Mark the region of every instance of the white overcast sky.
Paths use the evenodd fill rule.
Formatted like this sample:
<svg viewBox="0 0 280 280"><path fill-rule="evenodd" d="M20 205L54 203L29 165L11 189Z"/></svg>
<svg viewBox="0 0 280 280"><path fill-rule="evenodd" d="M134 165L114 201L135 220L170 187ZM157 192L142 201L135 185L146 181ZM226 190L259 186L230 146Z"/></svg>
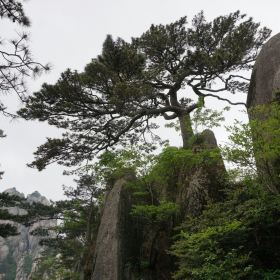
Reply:
<svg viewBox="0 0 280 280"><path fill-rule="evenodd" d="M203 9L208 20L217 16L226 14L238 10L254 18L254 20L271 29L274 35L280 31L280 1L274 0L263 1L257 0L236 0L232 1L220 0L198 0L194 1L184 0L83 0L76 1L72 0L30 0L23 3L26 13L31 18L32 26L27 31L31 34L30 46L35 59L43 63L50 62L52 66L52 72L30 82L30 92L38 90L43 82L54 83L58 78L61 72L67 68L76 69L82 71L85 65L94 57L100 53L103 42L107 34L112 34L114 38L121 37L128 40L132 37L138 36L148 29L151 24L166 24L186 15L190 19ZM31 162L33 158L32 154L38 146L44 142L46 138L59 135L58 131L43 123L33 122L27 122L23 120L12 121L0 115L0 127L8 136L0 141L0 169L5 171L4 178L0 182L0 191L13 187L26 194L37 190L42 194L54 200L62 198L62 184L71 184L71 178L62 175L62 167L54 165L48 167L42 172L26 167L26 163ZM22 30L17 26L5 20L1 20L1 37L14 38L17 30ZM161 134L170 140L171 145L181 146L180 139L175 132L162 130ZM226 115L228 123L235 118L245 118L239 111L244 108L239 107L232 110ZM21 105L16 98L3 99L11 110L19 109ZM215 132L220 144L227 139L224 129L217 129ZM213 107L223 106L212 100L209 104ZM244 101L247 96L242 96Z"/></svg>

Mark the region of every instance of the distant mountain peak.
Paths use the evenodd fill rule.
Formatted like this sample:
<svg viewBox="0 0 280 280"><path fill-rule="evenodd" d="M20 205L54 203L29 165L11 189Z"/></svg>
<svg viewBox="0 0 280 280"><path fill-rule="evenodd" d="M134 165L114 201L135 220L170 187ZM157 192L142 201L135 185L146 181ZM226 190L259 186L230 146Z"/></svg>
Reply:
<svg viewBox="0 0 280 280"><path fill-rule="evenodd" d="M13 195L17 196L21 198L25 198L25 195L22 193L21 193L18 191L17 190L14 186L13 188L10 188L3 191L5 193L10 194L8 195Z"/></svg>
<svg viewBox="0 0 280 280"><path fill-rule="evenodd" d="M37 191L35 191L30 194L27 195L26 199L30 204L35 203L40 203L44 205L50 205L50 201L44 196L43 196ZM9 194L9 195L13 195L17 196L21 198L25 198L25 195L17 190L15 187L4 190L3 192Z"/></svg>
<svg viewBox="0 0 280 280"><path fill-rule="evenodd" d="M50 205L50 202L46 197L41 195L38 191L34 191L34 192L28 195L27 196L27 200L30 204L35 203L40 203L44 205Z"/></svg>

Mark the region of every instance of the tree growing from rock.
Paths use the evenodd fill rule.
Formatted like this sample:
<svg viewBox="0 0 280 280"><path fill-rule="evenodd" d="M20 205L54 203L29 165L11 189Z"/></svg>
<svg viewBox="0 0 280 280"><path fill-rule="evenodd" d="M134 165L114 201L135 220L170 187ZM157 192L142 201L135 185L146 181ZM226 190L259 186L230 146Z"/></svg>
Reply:
<svg viewBox="0 0 280 280"><path fill-rule="evenodd" d="M183 143L183 147L187 148L191 146L192 131L190 117L191 112L204 105L204 98L210 97L225 101L233 105L244 104L240 102L231 102L229 93L240 91L246 91L248 79L239 74L251 69L258 53L265 40L269 37L270 31L266 28L260 28L260 24L237 11L226 16L220 16L208 22L202 12L195 16L190 24L187 23L187 17L183 17L173 23L165 25L153 25L138 38L133 38L129 43L120 38L113 40L111 36L107 37L103 45L102 53L91 61L82 72L67 70L63 73L55 85L44 84L41 90L28 98L25 108L19 111L20 115L26 119L36 119L66 130L61 139L48 139L46 143L39 147L35 153L35 160L31 165L41 170L54 161L69 166L76 165L84 161L93 159L98 152L109 149L117 144L133 143L145 138L148 133L153 134L153 129L158 126L152 120L160 116L167 120L175 119L179 120ZM226 97L220 94L226 92Z"/></svg>

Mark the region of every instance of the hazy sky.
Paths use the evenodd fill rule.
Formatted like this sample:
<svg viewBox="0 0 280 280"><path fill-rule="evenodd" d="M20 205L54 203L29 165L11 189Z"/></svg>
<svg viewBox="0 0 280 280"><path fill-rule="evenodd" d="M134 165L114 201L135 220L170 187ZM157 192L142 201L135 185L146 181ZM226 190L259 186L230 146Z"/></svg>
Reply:
<svg viewBox="0 0 280 280"><path fill-rule="evenodd" d="M144 0L140 1L130 0L82 0L78 1L70 0L29 0L24 3L25 10L32 22L32 26L28 30L31 36L30 46L35 59L43 63L50 62L53 70L48 74L30 82L30 92L38 90L43 82L54 83L58 78L61 72L68 68L80 70L94 57L100 53L103 42L107 34L112 34L114 38L121 37L128 40L133 36L138 36L146 30L152 24L166 24L186 15L190 19L202 9L208 19L238 10L251 16L263 25L272 29L274 35L280 31L280 21L279 14L280 2L275 0L266 1L240 0L231 1L219 0L198 0L194 1L182 0ZM50 166L42 172L26 167L26 163L31 162L36 147L43 143L47 137L59 135L58 131L42 123L19 120L12 122L8 119L0 116L0 127L8 136L0 141L0 170L5 170L4 179L0 181L0 191L11 187L15 187L26 194L37 190L50 199L60 199L63 193L61 184L71 184L71 178L62 175L63 168L55 165ZM13 38L20 28L5 20L1 20L1 37ZM161 134L170 140L172 145L181 146L180 139L172 130L172 134L162 129ZM228 122L232 121L235 117L244 118L239 111L244 108L240 107L234 109L226 115ZM11 110L19 109L21 105L16 98L5 98ZM215 130L219 143L224 142L227 136L222 128ZM210 102L211 107L221 106L216 100ZM247 96L242 96L244 101Z"/></svg>

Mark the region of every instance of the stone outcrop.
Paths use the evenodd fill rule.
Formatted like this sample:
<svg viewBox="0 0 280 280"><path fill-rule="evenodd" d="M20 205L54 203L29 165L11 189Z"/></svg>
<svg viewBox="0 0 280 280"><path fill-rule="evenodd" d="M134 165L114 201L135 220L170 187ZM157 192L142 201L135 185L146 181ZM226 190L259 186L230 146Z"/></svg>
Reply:
<svg viewBox="0 0 280 280"><path fill-rule="evenodd" d="M157 199L171 201L175 202L180 207L180 212L175 219L166 220L164 224L160 225L143 224L143 234L140 253L141 253L140 259L149 261L148 268L142 272L145 280L159 280L172 279L172 272L175 268L174 259L167 253L173 242L172 237L174 234L174 227L178 226L187 216L196 216L200 214L208 201L216 201L222 199L223 195L221 191L225 184L226 170L221 155L219 154L217 142L214 133L210 130L206 130L197 136L197 140L193 144L193 153L199 153L203 151L217 149L217 157L209 166L209 164L190 167L188 164L178 169L173 175L166 186L161 185L157 187L158 190Z"/></svg>
<svg viewBox="0 0 280 280"><path fill-rule="evenodd" d="M224 187L224 180L226 175L226 171L223 160L220 154L218 149L218 145L214 133L210 130L204 130L200 135L200 140L197 146L194 144L199 151L208 150L217 150L216 158L211 164L207 163L206 165L195 166L195 168L189 171L185 170L182 175L183 175L182 179L183 181L179 183L179 191L176 200L176 202L184 207L183 214L186 215L190 215L194 216L199 215L208 201L216 201L222 199L222 195L221 191Z"/></svg>
<svg viewBox="0 0 280 280"><path fill-rule="evenodd" d="M248 108L258 105L266 104L271 102L275 97L275 92L280 89L280 32L278 34L272 37L263 47L256 60L253 70L250 83L249 92L247 98L247 104Z"/></svg>
<svg viewBox="0 0 280 280"><path fill-rule="evenodd" d="M111 190L107 193L97 237L94 259L92 280L116 280L133 279L131 278L123 278L130 274L126 266L129 261L129 256L134 255L130 252L133 242L130 237L133 232L133 226L131 218L129 214L131 205L129 196L125 189L126 182L133 180L134 176L130 174L128 174L116 181Z"/></svg>
<svg viewBox="0 0 280 280"><path fill-rule="evenodd" d="M36 265L36 261L41 255L44 249L39 243L41 239L39 236L30 234L37 228L41 227L46 228L50 228L56 225L56 221L52 220L47 221L39 221L28 227L16 223L12 221L8 221L17 227L17 231L21 234L4 238L0 237L0 279L6 279L7 276L11 277L8 279L23 280L28 280L30 275L35 269ZM32 203L37 202L48 206L50 202L43 196L41 196L37 191L27 196L27 202ZM6 208L11 215L26 215L27 211L16 206L14 207ZM20 193L14 188L5 191L6 193L24 198L24 195ZM7 223L7 221L0 221L0 223ZM2 271L6 271L6 275Z"/></svg>
<svg viewBox="0 0 280 280"><path fill-rule="evenodd" d="M21 198L25 198L24 194L19 192L19 191L16 190L16 188L11 188L7 189L3 192L6 193L12 196L12 195L17 196Z"/></svg>
<svg viewBox="0 0 280 280"><path fill-rule="evenodd" d="M227 173L224 164L222 157L219 152L218 145L214 133L210 130L205 130L200 134L196 135L197 140L193 144L192 149L194 154L198 154L203 151L208 150L217 150L216 157L211 164L207 163L203 164L202 162L199 166L195 165L191 167L188 164L178 169L173 178L168 183L166 187L159 186L159 195L160 199L170 200L180 205L181 215L184 217L188 215L195 216L200 214L203 208L209 200L219 200L222 198L222 194L220 190L224 187L224 180Z"/></svg>
<svg viewBox="0 0 280 280"><path fill-rule="evenodd" d="M49 206L50 205L50 201L44 196L43 196L37 191L36 191L31 194L27 195L27 199L26 197L27 202L31 204L36 203L38 203Z"/></svg>
<svg viewBox="0 0 280 280"><path fill-rule="evenodd" d="M219 192L223 185L223 179L226 174L225 167L222 158L218 153L217 159L209 166L194 166L191 168L187 165L178 169L171 177L166 186L160 185L153 185L155 201L160 201L165 200L174 202L180 206L180 213L177 218L173 217L159 223L148 222L144 219L138 219L130 215L131 211L131 207L135 201L131 193L131 189L125 187L127 182L133 180L133 175L126 176L117 180L107 195L105 201L96 243L96 247L93 265L94 269L92 280L134 280L138 279L153 280L159 280L172 279L172 272L174 269L174 259L167 253L171 245L175 226L180 224L187 215L199 215L209 199L216 200L222 198ZM197 136L197 140L193 145L193 153L199 153L205 150L211 150L219 148L213 131L207 130Z"/></svg>
<svg viewBox="0 0 280 280"><path fill-rule="evenodd" d="M247 98L247 106L250 120L256 120L263 121L270 117L269 108L264 111L250 110L256 106L263 105L269 106L273 102L278 102L280 105L280 32L278 34L272 37L263 47L256 60L253 70L250 83L249 92ZM280 189L279 177L280 173L280 158L271 160L267 159L268 160L261 159L256 156L256 163L259 175L265 185L270 192L279 193ZM273 133L270 128L262 130L261 135L259 131L256 136L253 134L253 139L256 143L260 139L270 139L269 134ZM278 129L280 128L280 123Z"/></svg>

